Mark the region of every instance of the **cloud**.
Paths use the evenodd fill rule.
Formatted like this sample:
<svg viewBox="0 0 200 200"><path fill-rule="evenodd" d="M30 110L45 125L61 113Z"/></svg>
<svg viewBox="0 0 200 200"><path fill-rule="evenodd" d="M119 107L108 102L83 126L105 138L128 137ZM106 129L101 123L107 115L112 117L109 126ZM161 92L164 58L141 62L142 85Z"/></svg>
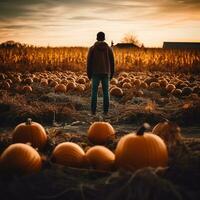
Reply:
<svg viewBox="0 0 200 200"><path fill-rule="evenodd" d="M26 25L5 25L0 27L3 29L37 29L37 27L36 26Z"/></svg>
<svg viewBox="0 0 200 200"><path fill-rule="evenodd" d="M82 21L95 20L104 20L104 19L100 17L88 16L76 16L68 18L70 20L79 20L77 21L82 20L80 21L84 20Z"/></svg>
<svg viewBox="0 0 200 200"><path fill-rule="evenodd" d="M167 13L166 12L170 13L174 12L178 13L182 12L199 11L200 7L200 1L198 0L161 0L158 4L160 11L161 12Z"/></svg>
<svg viewBox="0 0 200 200"><path fill-rule="evenodd" d="M32 31L38 29L38 34L45 35L47 40L50 34L51 36L56 38L56 35L69 33L73 36L74 32L86 31L90 32L90 34L100 28L112 31L114 33L120 30L120 34L124 34L125 31L130 31L134 30L139 31L143 30L144 32L150 29L158 29L183 27L187 22L187 25L191 23L193 27L199 24L200 17L199 13L200 7L200 0L0 0L0 32L5 35L0 37L6 38L9 35L24 35Z"/></svg>
<svg viewBox="0 0 200 200"><path fill-rule="evenodd" d="M117 0L81 0L31 0L1 0L0 5L0 21L13 20L17 18L30 18L35 19L54 16L59 14L63 15L68 12L71 16L68 19L79 20L92 20L92 16L96 20L101 20L103 17L97 15L114 15L114 12L121 19L127 18L127 20L129 16L137 17L138 13L143 17L148 16L157 16L158 14L161 16L168 15L172 13L182 13L186 11L199 11L200 7L200 0L136 0L123 0L125 1ZM89 12L82 16L78 15L73 15L77 12L80 12L86 10ZM58 9L61 8L59 12L54 12L54 10ZM125 16L121 15L125 13ZM45 12L47 14L45 17ZM105 17L102 19L105 20Z"/></svg>

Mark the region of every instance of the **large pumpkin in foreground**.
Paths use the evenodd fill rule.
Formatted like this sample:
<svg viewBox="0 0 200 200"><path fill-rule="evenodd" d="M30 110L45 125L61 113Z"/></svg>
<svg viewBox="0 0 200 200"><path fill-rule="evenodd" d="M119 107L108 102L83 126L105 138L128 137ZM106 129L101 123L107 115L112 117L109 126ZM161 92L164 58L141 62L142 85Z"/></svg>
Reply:
<svg viewBox="0 0 200 200"><path fill-rule="evenodd" d="M63 166L76 167L80 167L84 166L85 162L85 153L82 148L78 145L74 143L70 142L64 142L59 144L58 144L55 148L52 154L52 161L58 164L65 165Z"/></svg>
<svg viewBox="0 0 200 200"><path fill-rule="evenodd" d="M88 132L88 137L89 141L93 143L94 144L104 144L108 141L115 136L115 131L113 127L112 127L110 123L106 122L95 122L89 127Z"/></svg>
<svg viewBox="0 0 200 200"><path fill-rule="evenodd" d="M41 168L42 164L42 160L39 154L35 149L28 145L27 144L17 143L18 144L13 144L9 146L9 147L5 149L0 158L0 168L5 172L21 174L28 174L38 172Z"/></svg>
<svg viewBox="0 0 200 200"><path fill-rule="evenodd" d="M32 146L36 148L42 149L46 144L47 140L47 135L44 128L40 124L36 122L32 122L32 120L31 119L27 119L27 122L17 125L13 132L12 136L13 140L13 143L31 143L31 147Z"/></svg>
<svg viewBox="0 0 200 200"><path fill-rule="evenodd" d="M101 170L105 170L107 171L112 170L113 166L114 166L115 156L112 151L103 146L93 146L95 147L91 147L86 153L86 159L90 166L91 166L95 169Z"/></svg>
<svg viewBox="0 0 200 200"><path fill-rule="evenodd" d="M137 132L138 133L131 133L122 137L118 143L115 151L116 165L117 167L132 171L142 168L150 166L151 167L166 166L168 161L168 155L167 148L163 140L158 136L151 133L144 133L148 125L148 124L145 123Z"/></svg>

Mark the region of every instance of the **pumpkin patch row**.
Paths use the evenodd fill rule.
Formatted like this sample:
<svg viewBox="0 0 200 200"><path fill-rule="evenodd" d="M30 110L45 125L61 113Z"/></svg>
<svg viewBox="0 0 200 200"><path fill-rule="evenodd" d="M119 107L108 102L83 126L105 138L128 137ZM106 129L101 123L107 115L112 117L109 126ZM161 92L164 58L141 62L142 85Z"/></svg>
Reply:
<svg viewBox="0 0 200 200"><path fill-rule="evenodd" d="M78 144L71 142L64 142L57 145L52 152L50 158L51 161L65 166L81 168L93 168L97 170L106 170L123 169L133 171L141 168L150 166L152 167L167 166L168 162L168 152L166 144L158 135L144 132L150 127L146 122L137 132L128 134L120 138L118 143L114 152L103 146L107 142L115 138L115 131L111 124L107 122L95 122L88 128L88 140L94 145L85 152ZM13 143L2 152L0 159L0 169L8 172L25 174L38 172L42 166L42 157L37 151L41 152L47 142L48 137L44 128L39 123L33 122L29 118L26 123L21 123L14 129L12 137L14 145Z"/></svg>
<svg viewBox="0 0 200 200"><path fill-rule="evenodd" d="M81 76L77 75L73 72L68 71L66 72L53 72L55 73L47 72L37 72L33 74L28 73L26 74L19 73L13 72L1 73L0 76L0 88L3 89L8 90L14 88L15 88L16 91L30 93L28 92L32 92L35 83L41 87L48 87L53 88L54 91L58 93L65 93L68 91L73 91L82 92L88 87L89 81L85 73L84 72Z"/></svg>
<svg viewBox="0 0 200 200"><path fill-rule="evenodd" d="M140 91L141 95L143 95L143 91L146 90L155 91L173 95L178 98L188 96L192 94L200 97L200 79L198 75L176 74L165 73L157 72L152 73L138 72L121 72L113 78L110 82L110 92L112 96L118 97L122 97L127 90L134 89ZM69 71L61 72L47 72L37 72L32 74L28 73L23 74L15 72L0 73L0 88L7 90L14 88L18 91L23 92L32 92L34 88L34 84L38 84L42 87L48 87L53 89L57 93L65 93L69 91L74 91L80 93L86 91L91 88L91 84L88 78L86 73L77 73Z"/></svg>

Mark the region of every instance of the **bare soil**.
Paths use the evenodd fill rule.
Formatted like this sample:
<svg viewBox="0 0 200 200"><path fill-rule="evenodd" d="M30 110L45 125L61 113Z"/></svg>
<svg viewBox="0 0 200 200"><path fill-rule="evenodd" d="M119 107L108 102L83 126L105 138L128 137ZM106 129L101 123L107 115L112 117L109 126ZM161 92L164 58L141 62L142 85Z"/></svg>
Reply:
<svg viewBox="0 0 200 200"><path fill-rule="evenodd" d="M45 149L41 154L45 157L42 171L36 175L22 176L8 176L4 174L0 174L1 199L91 199L111 199L115 200L119 199L135 199L139 200L152 199L184 199L195 200L200 199L200 99L191 97L177 98L171 95L165 94L161 94L161 91L144 91L144 96L140 97L134 95L135 93L131 89L127 90L125 95L121 98L111 97L110 106L110 111L108 116L102 115L102 94L99 90L98 107L98 111L96 116L90 115L90 89L81 94L71 91L66 94L55 94L52 88L44 88L35 83L33 92L29 94L23 94L13 89L8 91L4 90L0 90L0 152L2 152L8 145L12 143L11 134L14 127L29 118L42 124L46 129L50 139ZM158 122L167 120L177 123L181 128L183 137L182 141L175 146L169 148L170 159L168 167L155 169L151 168L147 168L139 170L134 173L116 170L112 172L97 171L92 169L77 169L61 166L51 162L49 158L54 147L61 142L68 141L76 142L85 150L93 145L87 140L87 131L91 123L98 120L111 122L116 131L116 138L104 145L114 151L115 147L121 136L134 131L145 122L148 122L152 129Z"/></svg>

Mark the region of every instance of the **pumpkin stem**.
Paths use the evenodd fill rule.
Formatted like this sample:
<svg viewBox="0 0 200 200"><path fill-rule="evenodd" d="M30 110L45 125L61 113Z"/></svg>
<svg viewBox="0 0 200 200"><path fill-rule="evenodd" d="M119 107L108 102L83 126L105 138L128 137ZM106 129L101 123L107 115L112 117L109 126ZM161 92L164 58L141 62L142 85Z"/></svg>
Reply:
<svg viewBox="0 0 200 200"><path fill-rule="evenodd" d="M31 117L30 119L29 117L26 122L26 125L31 125L32 121Z"/></svg>
<svg viewBox="0 0 200 200"><path fill-rule="evenodd" d="M162 118L163 122L169 122L169 120L167 118L163 117Z"/></svg>
<svg viewBox="0 0 200 200"><path fill-rule="evenodd" d="M148 123L144 123L138 130L136 133L136 134L141 136L144 135L144 132L151 127L150 126Z"/></svg>

